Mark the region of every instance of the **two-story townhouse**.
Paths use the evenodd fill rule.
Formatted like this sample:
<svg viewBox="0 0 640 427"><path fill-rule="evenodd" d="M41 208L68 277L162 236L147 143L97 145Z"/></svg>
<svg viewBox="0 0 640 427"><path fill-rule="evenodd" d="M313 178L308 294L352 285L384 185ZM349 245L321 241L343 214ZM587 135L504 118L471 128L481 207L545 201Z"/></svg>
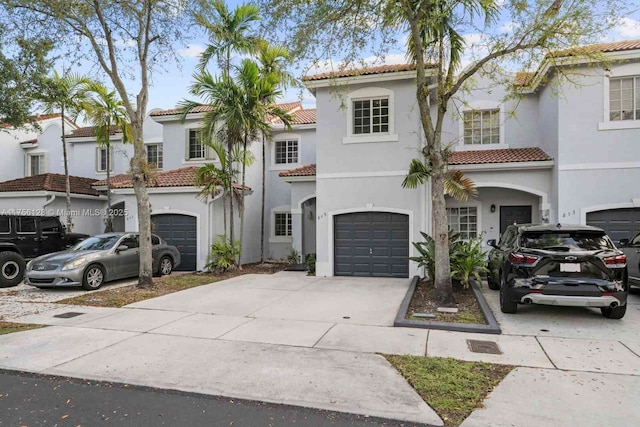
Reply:
<svg viewBox="0 0 640 427"><path fill-rule="evenodd" d="M518 73L508 77L520 97L514 98L505 96L513 87L499 87L488 73L506 73L495 66L474 78L474 85L451 102L443 129L443 142L451 146L450 169L461 169L478 186L478 198L467 202L447 201L449 225L466 239L481 235L497 239L508 224L544 221L600 225L615 239L629 237L640 228L640 195L635 184L640 177L639 149L636 145L640 138L640 41L601 44L593 47L611 60L603 64L572 57L561 74L545 60L535 74ZM406 276L417 272L415 264L407 260L414 250L409 242L420 240L419 230L431 230L429 186L414 190L401 189L401 184L411 158L418 156L422 138L415 92L415 71L411 65L388 65L305 77L305 84L314 93L317 103L317 165L281 173L282 177L291 181L315 181L317 275ZM571 73L571 84L561 75Z"/></svg>

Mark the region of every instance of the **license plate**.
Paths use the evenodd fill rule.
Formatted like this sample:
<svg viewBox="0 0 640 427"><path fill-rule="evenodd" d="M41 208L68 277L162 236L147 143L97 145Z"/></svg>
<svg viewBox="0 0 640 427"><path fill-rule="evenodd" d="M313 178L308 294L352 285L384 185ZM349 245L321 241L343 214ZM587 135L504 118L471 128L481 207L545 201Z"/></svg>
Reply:
<svg viewBox="0 0 640 427"><path fill-rule="evenodd" d="M579 263L560 263L560 271L563 272L581 272L581 268Z"/></svg>

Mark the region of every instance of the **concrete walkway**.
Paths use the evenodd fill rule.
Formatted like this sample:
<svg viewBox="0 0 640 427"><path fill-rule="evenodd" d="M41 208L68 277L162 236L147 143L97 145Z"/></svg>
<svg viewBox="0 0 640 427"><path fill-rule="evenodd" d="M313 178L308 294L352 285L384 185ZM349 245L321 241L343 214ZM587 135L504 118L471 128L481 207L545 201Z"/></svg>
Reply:
<svg viewBox="0 0 640 427"><path fill-rule="evenodd" d="M597 310L554 307L522 307L517 315L501 315L495 291L483 290L505 333L500 336L390 327L409 283L405 280L320 278L282 272L272 276L247 275L137 303L121 309L68 306L56 306L41 313L18 317L17 321L55 325L49 328L0 337L0 367L63 375L124 382L280 403L285 403L438 425L442 422L383 358L373 353L426 355L492 362L525 367L514 370L488 398L484 409L477 410L463 425L541 425L538 416L544 412L544 425L563 425L586 411L568 396L581 396L587 405L602 398L602 390L614 390L621 377L624 386L640 391L640 295L631 295L627 317L619 321L602 318ZM616 399L634 425L640 420L634 393L616 393ZM498 355L471 352L468 340L494 341L502 353ZM520 390L537 389L537 396L558 396L552 400L535 396L535 403L524 408ZM610 415L606 412L591 414L585 425L608 425ZM52 316L72 311L84 314L64 320ZM504 412L509 402L520 408L514 412Z"/></svg>

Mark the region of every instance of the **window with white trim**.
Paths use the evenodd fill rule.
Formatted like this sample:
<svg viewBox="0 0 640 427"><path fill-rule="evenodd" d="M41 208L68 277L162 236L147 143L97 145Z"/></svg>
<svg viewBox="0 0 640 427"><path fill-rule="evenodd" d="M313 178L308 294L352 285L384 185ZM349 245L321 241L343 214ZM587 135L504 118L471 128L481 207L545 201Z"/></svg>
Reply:
<svg viewBox="0 0 640 427"><path fill-rule="evenodd" d="M640 120L640 76L630 76L632 77L610 78L609 85L609 121L634 120Z"/></svg>
<svg viewBox="0 0 640 427"><path fill-rule="evenodd" d="M202 140L202 130L198 129L190 129L188 135L187 160L194 160L205 159L206 155L206 147Z"/></svg>
<svg viewBox="0 0 640 427"><path fill-rule="evenodd" d="M161 170L163 167L163 147L161 143L156 144L146 144L146 152L147 162L149 165L153 165L156 169Z"/></svg>
<svg viewBox="0 0 640 427"><path fill-rule="evenodd" d="M282 164L297 164L299 157L299 147L298 140L282 140L278 141L275 141L274 154L274 163L279 165Z"/></svg>
<svg viewBox="0 0 640 427"><path fill-rule="evenodd" d="M472 110L464 112L464 145L477 145L500 144L500 109L491 109L489 110Z"/></svg>
<svg viewBox="0 0 640 427"><path fill-rule="evenodd" d="M274 236L279 237L288 237L292 236L292 214L289 212L275 212L274 215Z"/></svg>
<svg viewBox="0 0 640 427"><path fill-rule="evenodd" d="M46 173L45 156L43 152L38 154L28 154L28 168L29 176L33 176L41 174Z"/></svg>
<svg viewBox="0 0 640 427"><path fill-rule="evenodd" d="M353 126L352 133L355 135L377 133L389 133L389 97L377 97L379 98L361 99L353 100L352 108L353 116Z"/></svg>
<svg viewBox="0 0 640 427"><path fill-rule="evenodd" d="M474 206L469 206L465 207L457 207L447 208L447 216L449 229L460 234L461 239L466 240L476 238L478 235L478 208Z"/></svg>
<svg viewBox="0 0 640 427"><path fill-rule="evenodd" d="M97 147L96 152L96 172L106 172L108 166L110 171L114 170L113 169L113 157L112 152L106 148Z"/></svg>

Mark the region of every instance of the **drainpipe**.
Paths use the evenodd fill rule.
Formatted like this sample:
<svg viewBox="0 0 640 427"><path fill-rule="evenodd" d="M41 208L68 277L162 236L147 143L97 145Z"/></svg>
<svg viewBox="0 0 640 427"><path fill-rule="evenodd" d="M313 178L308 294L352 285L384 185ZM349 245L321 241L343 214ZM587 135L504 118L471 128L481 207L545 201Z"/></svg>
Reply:
<svg viewBox="0 0 640 427"><path fill-rule="evenodd" d="M43 209L50 204L56 199L56 195L54 194L52 194L48 200L43 204Z"/></svg>

